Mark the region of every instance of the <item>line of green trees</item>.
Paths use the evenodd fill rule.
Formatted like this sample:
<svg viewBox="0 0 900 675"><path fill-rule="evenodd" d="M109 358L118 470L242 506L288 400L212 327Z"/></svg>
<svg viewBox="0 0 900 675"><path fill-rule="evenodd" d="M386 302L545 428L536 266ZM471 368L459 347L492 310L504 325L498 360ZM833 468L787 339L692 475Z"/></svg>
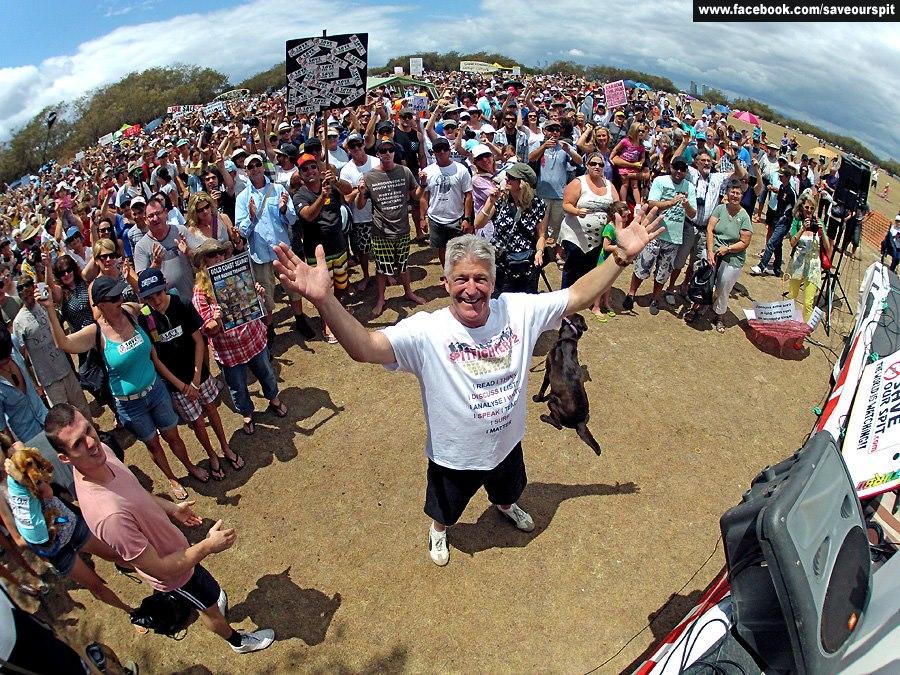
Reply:
<svg viewBox="0 0 900 675"><path fill-rule="evenodd" d="M115 83L93 90L76 100L47 107L19 129L4 143L0 144L0 181L9 182L38 168L47 158L71 159L78 150L95 143L100 136L117 130L124 124L145 123L164 114L168 106L205 103L232 87L225 75L212 69L185 64L133 73ZM425 71L453 71L458 69L461 59L521 66L523 74L558 74L601 81L628 79L644 82L655 89L677 92L677 87L670 79L639 71L602 65L585 66L571 61L557 61L543 68L527 67L502 54L490 52L462 53L452 51L444 53L430 52L398 56L389 60L383 67L370 67L370 74L391 73L397 65L408 71L410 56L422 57ZM762 102L745 98L731 100L720 91L710 90L704 96L704 100L750 111L771 122L798 129L803 133L816 136L883 167L895 175L900 174L900 162L878 158L871 150L854 138L826 131L807 122L786 117ZM236 85L256 93L284 86L285 76L284 63L280 62ZM49 130L45 120L51 111L57 112L57 120Z"/></svg>

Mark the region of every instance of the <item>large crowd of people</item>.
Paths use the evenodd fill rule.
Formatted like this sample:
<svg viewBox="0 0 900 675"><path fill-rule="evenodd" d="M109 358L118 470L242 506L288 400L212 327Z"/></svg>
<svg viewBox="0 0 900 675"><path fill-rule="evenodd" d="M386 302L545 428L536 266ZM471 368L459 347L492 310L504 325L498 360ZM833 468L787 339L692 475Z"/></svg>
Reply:
<svg viewBox="0 0 900 675"><path fill-rule="evenodd" d="M715 294L709 324L724 333L729 296L743 269L753 231L766 232L766 246L752 273L782 276L784 238L791 243L790 290L810 314L821 276L820 257L832 252L837 219L849 255L858 248L862 208L836 214L831 207L840 166L799 154L792 138L768 139L761 128L736 130L725 113L692 103L686 94L634 90L625 104L607 109L598 83L550 75L517 81L490 74L428 73L438 95L424 113L411 107L426 92L413 84L371 90L362 105L303 116L287 111L283 92L237 99L207 117L199 110L168 119L151 132L84 149L78 161L51 163L31 181L0 195L0 399L8 460L0 510L9 537L0 540L29 581L15 582L26 594L47 591L32 565L15 548L24 547L116 609L132 612L78 554L93 553L135 571L156 591L176 592L200 611L203 623L241 653L266 648L275 637L270 630L242 633L226 623L227 596L200 561L233 545L235 533L218 523L201 542L190 546L175 524L199 525L183 482L218 480L245 465L218 412L224 389L248 436L256 430L248 369L268 402L267 414L281 418L291 413L279 395L270 348L276 338L339 343L354 358L419 376L428 420L426 513L432 518L428 539L430 558L440 566L449 562L447 532L480 486L518 529L530 530L534 521L516 502L526 483L522 447L528 355L538 335L572 312L589 308L599 324L634 312L642 282L653 277L647 307L652 316L666 309L694 325L709 309L686 299L698 263L715 267ZM372 298L364 319L384 314L391 285L401 286L403 303L422 305L408 268L412 246L434 250L450 308L414 316L382 331L368 331L345 309L347 298ZM263 310L260 317L227 328L208 268L246 253ZM107 405L117 421L147 448L174 502L155 497L140 486L91 417ZM486 372L511 392L472 422L467 396ZM561 291L538 294L538 281L549 264L561 269ZM633 261L630 282L620 306L613 302L611 283ZM290 308L292 331L276 333L275 309L282 296ZM210 469L195 464L179 425L188 425ZM318 336L303 304L313 303L323 323ZM483 357L512 352L504 366ZM173 470L167 447L185 471Z"/></svg>

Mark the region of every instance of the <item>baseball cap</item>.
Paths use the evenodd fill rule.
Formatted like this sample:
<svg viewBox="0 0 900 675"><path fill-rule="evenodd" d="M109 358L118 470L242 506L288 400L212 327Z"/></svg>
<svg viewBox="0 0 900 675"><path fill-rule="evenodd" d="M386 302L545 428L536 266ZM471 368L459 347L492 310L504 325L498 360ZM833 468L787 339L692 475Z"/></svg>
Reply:
<svg viewBox="0 0 900 675"><path fill-rule="evenodd" d="M289 143L283 143L276 151L276 153L284 155L292 159L296 159L299 155L299 151L296 145Z"/></svg>
<svg viewBox="0 0 900 675"><path fill-rule="evenodd" d="M442 136L438 136L432 143L432 149L436 149L440 146L441 147L446 147L448 150L450 147L450 143L447 138Z"/></svg>
<svg viewBox="0 0 900 675"><path fill-rule="evenodd" d="M91 302L95 305L105 301L112 301L120 299L127 285L125 281L106 276L99 276L94 281L91 287Z"/></svg>
<svg viewBox="0 0 900 675"><path fill-rule="evenodd" d="M495 133L496 129L491 125L489 124L485 124L481 127L480 131L484 133Z"/></svg>
<svg viewBox="0 0 900 675"><path fill-rule="evenodd" d="M244 164L248 165L255 160L261 162L259 163L265 164L262 158L259 154L252 154L247 157Z"/></svg>
<svg viewBox="0 0 900 675"><path fill-rule="evenodd" d="M704 140L704 142L707 138L705 132L700 131L702 132L697 132L695 137L698 141L700 140Z"/></svg>
<svg viewBox="0 0 900 675"><path fill-rule="evenodd" d="M487 146L483 144L478 144L472 148L471 153L474 160L482 156L487 155L491 155L492 153L491 149Z"/></svg>
<svg viewBox="0 0 900 675"><path fill-rule="evenodd" d="M681 157L676 158L672 160L671 165L672 169L679 169L686 170L688 166L687 162L682 155Z"/></svg>
<svg viewBox="0 0 900 675"><path fill-rule="evenodd" d="M389 149L393 151L396 147L394 142L386 139L379 142L376 147L377 151Z"/></svg>
<svg viewBox="0 0 900 675"><path fill-rule="evenodd" d="M77 237L83 236L80 230L77 226L70 226L65 232L64 240L67 242Z"/></svg>
<svg viewBox="0 0 900 675"><path fill-rule="evenodd" d="M278 131L279 133L285 131L291 130L291 126L292 125L287 122L281 122L278 127Z"/></svg>
<svg viewBox="0 0 900 675"><path fill-rule="evenodd" d="M133 207L136 205L146 205L146 201L143 197L139 196L135 196L130 202L130 206Z"/></svg>
<svg viewBox="0 0 900 675"><path fill-rule="evenodd" d="M319 153L322 149L321 141L316 137L311 137L305 141L302 147L302 152L307 153Z"/></svg>
<svg viewBox="0 0 900 675"><path fill-rule="evenodd" d="M455 128L459 126L457 121L456 121L452 119L446 119L444 120L443 121L443 126L446 130L447 127L453 127Z"/></svg>
<svg viewBox="0 0 900 675"><path fill-rule="evenodd" d="M400 116L401 115L411 114L413 115L415 114L414 110L411 107L405 106L399 111Z"/></svg>
<svg viewBox="0 0 900 675"><path fill-rule="evenodd" d="M168 150L164 148L163 148L158 151L156 156L158 160L159 159L160 159L167 156L168 154Z"/></svg>
<svg viewBox="0 0 900 675"><path fill-rule="evenodd" d="M340 133L338 129L335 127L328 127L326 133L326 137L339 137Z"/></svg>
<svg viewBox="0 0 900 675"><path fill-rule="evenodd" d="M233 161L229 159L224 162L224 166L226 171L231 172L236 172L237 170L237 166Z"/></svg>
<svg viewBox="0 0 900 675"><path fill-rule="evenodd" d="M351 143L356 142L364 143L364 138L361 134L354 132L349 135L346 139L347 144Z"/></svg>
<svg viewBox="0 0 900 675"><path fill-rule="evenodd" d="M524 180L534 187L537 182L537 177L533 169L525 163L521 162L514 163L507 169L506 174L507 178L512 178L520 180Z"/></svg>
<svg viewBox="0 0 900 675"><path fill-rule="evenodd" d="M159 269L153 268L148 268L139 273L138 278L138 289L140 297L144 298L161 291L165 291L167 287L167 283L163 274Z"/></svg>
<svg viewBox="0 0 900 675"><path fill-rule="evenodd" d="M232 160L236 160L239 157L243 155L246 156L247 154L246 150L242 148L237 148L231 153L230 157Z"/></svg>
<svg viewBox="0 0 900 675"><path fill-rule="evenodd" d="M177 147L183 147L189 145L189 141L186 139L181 139L177 141L176 146Z"/></svg>
<svg viewBox="0 0 900 675"><path fill-rule="evenodd" d="M389 131L393 132L394 126L392 122L388 121L383 121L378 123L376 127L376 133L380 133L384 131Z"/></svg>
<svg viewBox="0 0 900 675"><path fill-rule="evenodd" d="M305 153L300 155L297 163L298 167L310 162L316 162L318 161L315 155L309 153Z"/></svg>

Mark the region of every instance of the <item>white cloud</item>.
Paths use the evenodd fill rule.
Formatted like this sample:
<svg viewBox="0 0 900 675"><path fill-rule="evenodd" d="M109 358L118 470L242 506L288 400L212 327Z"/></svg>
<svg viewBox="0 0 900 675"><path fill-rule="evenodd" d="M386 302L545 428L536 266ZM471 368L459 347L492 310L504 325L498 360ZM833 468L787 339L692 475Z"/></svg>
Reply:
<svg viewBox="0 0 900 675"><path fill-rule="evenodd" d="M370 37L370 63L382 64L391 56L418 51L498 51L526 64L567 55L579 61L629 67L666 76L686 87L690 80L764 101L777 109L858 138L878 153L900 157L900 128L893 123L900 112L897 102L900 37L886 24L732 24L692 23L690 3L685 0L644 0L612 15L588 0L562 0L552 3L535 3L530 0L483 0L472 15L444 17L435 25L429 5L363 5L347 0L306 0L301 4L280 0L251 0L238 7L123 27L80 45L74 54L58 56L32 66L0 69L0 140L48 104L75 98L95 87L113 82L132 71L179 62L211 67L226 74L235 82L282 59L285 39L318 34L324 27L332 34L367 30Z"/></svg>

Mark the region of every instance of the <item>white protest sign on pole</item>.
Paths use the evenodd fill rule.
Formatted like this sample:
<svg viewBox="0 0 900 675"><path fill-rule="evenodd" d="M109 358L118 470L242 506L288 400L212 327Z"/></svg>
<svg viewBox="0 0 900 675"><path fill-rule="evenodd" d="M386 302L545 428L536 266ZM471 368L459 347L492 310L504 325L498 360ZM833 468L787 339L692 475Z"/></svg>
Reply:
<svg viewBox="0 0 900 675"><path fill-rule="evenodd" d="M460 72L482 73L493 72L496 70L492 64L474 61L460 61Z"/></svg>
<svg viewBox="0 0 900 675"><path fill-rule="evenodd" d="M98 144L103 145L103 146L108 145L112 143L114 138L114 133L108 133L98 139Z"/></svg>
<svg viewBox="0 0 900 675"><path fill-rule="evenodd" d="M512 70L511 74L517 77L521 76L521 67L519 66L513 66L511 70Z"/></svg>
<svg viewBox="0 0 900 675"><path fill-rule="evenodd" d="M815 307L807 323L810 329L810 332L814 331L817 326L821 320L824 314L823 310L819 307Z"/></svg>
<svg viewBox="0 0 900 675"><path fill-rule="evenodd" d="M409 60L409 71L411 76L420 76L424 73L423 63L423 59L420 57L411 57Z"/></svg>
<svg viewBox="0 0 900 675"><path fill-rule="evenodd" d="M394 74L397 75L403 75L404 71L402 66L395 66L394 69Z"/></svg>
<svg viewBox="0 0 900 675"><path fill-rule="evenodd" d="M608 109L625 105L627 101L626 89L623 80L612 82L604 85L604 90L605 104Z"/></svg>

